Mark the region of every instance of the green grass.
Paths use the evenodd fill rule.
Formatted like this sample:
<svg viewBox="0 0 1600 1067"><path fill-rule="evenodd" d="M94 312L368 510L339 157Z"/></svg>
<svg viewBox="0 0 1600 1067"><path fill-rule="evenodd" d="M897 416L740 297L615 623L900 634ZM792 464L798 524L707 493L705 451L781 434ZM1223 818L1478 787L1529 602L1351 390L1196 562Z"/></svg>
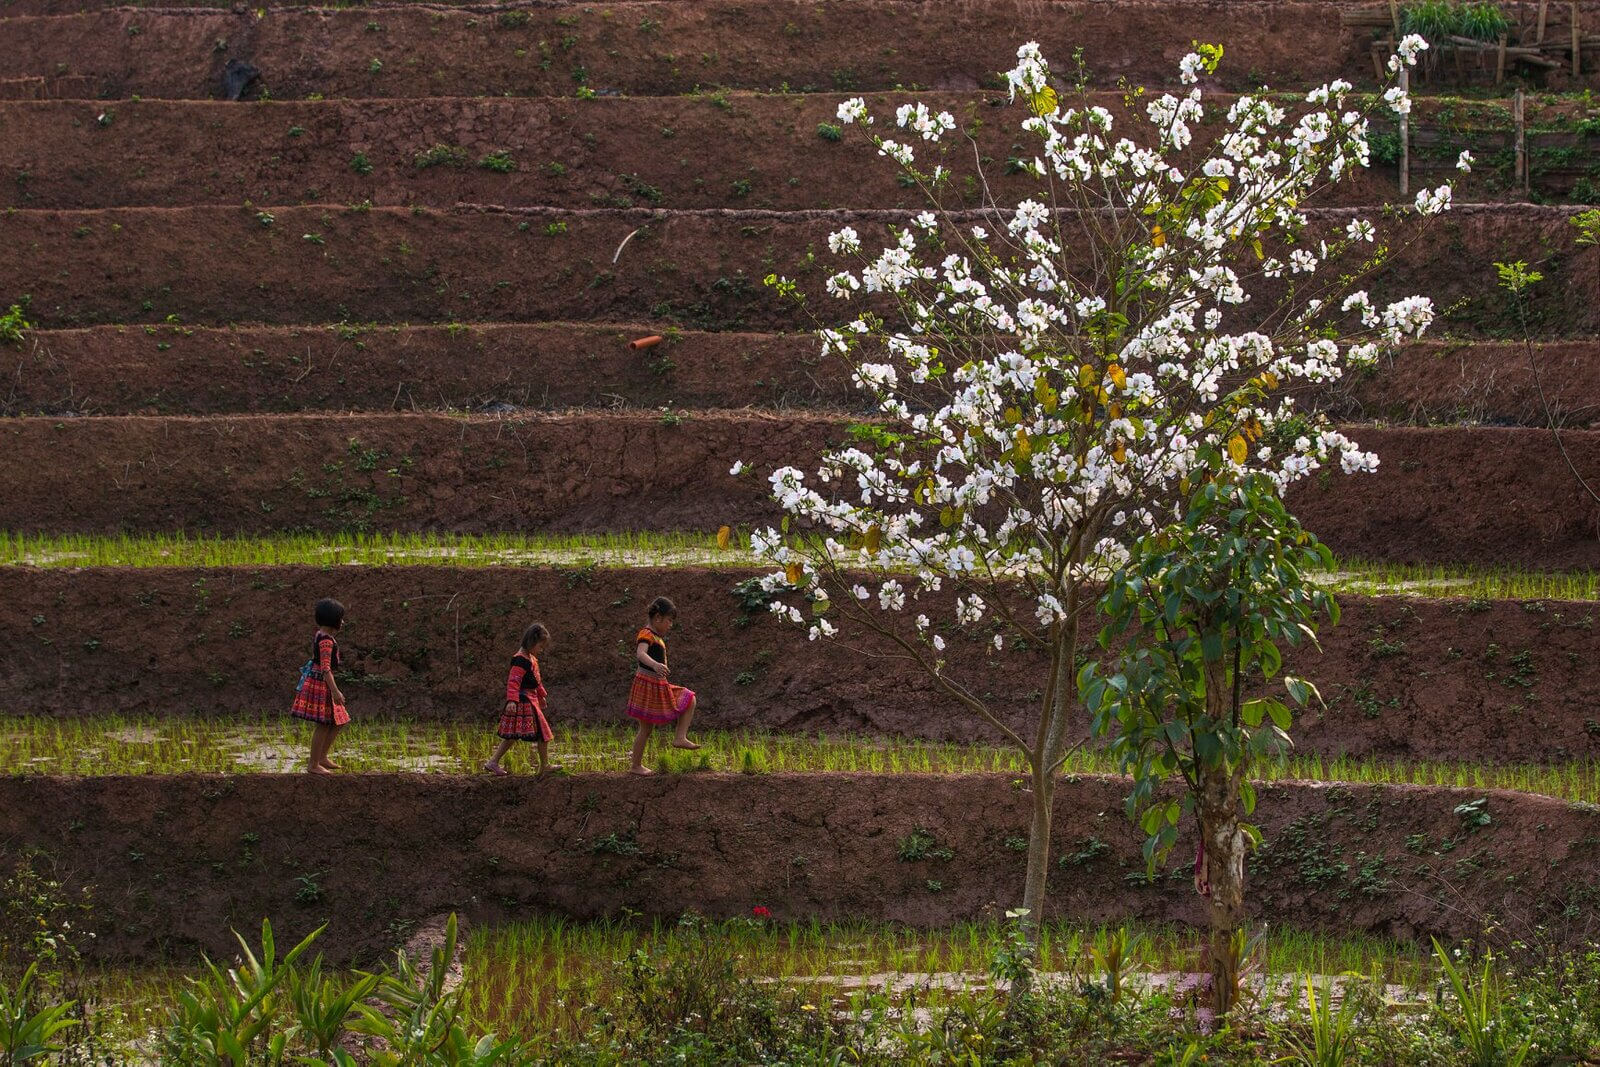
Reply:
<svg viewBox="0 0 1600 1067"><path fill-rule="evenodd" d="M595 564L602 567L679 566L756 567L761 563L749 552L747 536L735 535L728 549L719 548L714 534L637 532L575 535L307 534L249 538L196 538L166 534L112 537L89 535L29 535L0 532L0 565L52 568L99 567L150 568L154 567L371 566L441 565L459 567ZM1545 572L1450 565L1414 565L1345 560L1321 577L1336 592L1371 595L1409 595L1487 600L1600 600L1600 571Z"/></svg>
<svg viewBox="0 0 1600 1067"><path fill-rule="evenodd" d="M715 534L675 533L620 533L528 536L516 534L455 535L386 533L372 534L298 534L240 538L195 538L169 534L111 537L88 535L29 535L0 532L0 564L42 567L249 567L287 565L444 565L460 567L515 566L544 563L557 564L591 561L601 566L754 566L747 540L736 537L728 549L719 549Z"/></svg>
<svg viewBox="0 0 1600 1067"><path fill-rule="evenodd" d="M310 735L308 726L284 716L242 721L179 719L160 721L115 717L63 720L22 717L0 720L0 775L54 774L73 775L288 772L298 770ZM1020 756L1011 748L878 737L814 737L746 731L706 731L695 734L704 747L695 753L656 746L651 750L658 769L668 772L942 774L1025 773ZM1600 762L1588 761L1549 765L1512 765L1295 756L1263 775L1265 779L1440 786L1477 790L1503 789L1600 804ZM349 772L445 774L477 773L496 743L492 722L478 726L359 721L342 735L336 756ZM562 728L550 752L554 766L570 774L624 771L632 729L619 725ZM1117 773L1115 762L1101 751L1075 752L1063 770L1068 775ZM512 764L519 772L528 769L532 748L520 745Z"/></svg>

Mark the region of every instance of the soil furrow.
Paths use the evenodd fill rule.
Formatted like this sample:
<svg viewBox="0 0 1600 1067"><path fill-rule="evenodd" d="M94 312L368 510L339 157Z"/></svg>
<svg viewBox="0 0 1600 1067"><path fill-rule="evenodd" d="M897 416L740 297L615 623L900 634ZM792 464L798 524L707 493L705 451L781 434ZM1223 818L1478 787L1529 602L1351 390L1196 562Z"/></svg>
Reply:
<svg viewBox="0 0 1600 1067"><path fill-rule="evenodd" d="M200 328L166 325L150 331L120 327L31 331L18 351L0 350L0 415L212 414L661 407L865 410L842 361L821 358L813 334L667 332L659 346L633 351L627 342L651 336L660 324L475 324L438 327L319 326ZM1592 427L1600 417L1600 338L1534 345L1438 341L1412 345L1380 366L1352 377L1318 405L1344 419L1429 425L1452 422L1520 426Z"/></svg>
<svg viewBox="0 0 1600 1067"><path fill-rule="evenodd" d="M868 248L890 243L885 226L907 219L894 212L582 211L304 207L268 210L234 207L0 212L0 245L21 252L0 263L0 293L29 294L29 317L45 328L113 323L206 325L240 322L638 321L714 330L804 329L811 321L761 284L771 272L790 276L812 294L815 313L839 321L860 307L826 298L827 236L846 222L858 227ZM1392 256L1369 287L1379 303L1421 292L1441 309L1439 333L1518 337L1524 324L1505 292L1493 284L1493 261L1521 259L1544 273L1529 299L1527 326L1536 336L1557 337L1600 333L1600 303L1592 298L1600 249L1575 247L1570 209L1465 205L1441 219L1393 221L1383 228ZM1343 230L1349 209L1311 212L1314 232ZM1256 308L1277 299L1288 279L1251 284Z"/></svg>
<svg viewBox="0 0 1600 1067"><path fill-rule="evenodd" d="M296 530L505 531L707 530L776 518L761 475L734 478L727 468L740 457L762 472L790 463L808 470L823 445L844 439L848 418L712 412L703 414L462 417L435 415L22 418L0 424L0 528L20 531L108 533L175 531L254 534ZM1476 563L1561 568L1600 566L1600 505L1563 459L1561 445L1589 486L1600 487L1600 432L1568 431L1486 428L1412 429L1356 426L1352 435L1383 459L1379 473L1355 478L1329 473L1294 485L1289 500L1300 516L1341 556L1379 561Z"/></svg>
<svg viewBox="0 0 1600 1067"><path fill-rule="evenodd" d="M689 910L714 917L747 915L758 904L786 918L891 920L927 927L974 919L999 919L1018 896L1025 858L1004 844L1026 825L1029 799L1008 777L820 775L674 776L645 781L620 775L508 780L362 775L310 782L303 776L54 779L0 778L0 858L10 865L31 848L68 887L93 886L94 958L151 961L233 951L231 934L269 917L282 944L326 921L321 947L335 959L367 961L390 950L393 929L456 910L468 921L504 921L536 913L588 918L633 911L670 918ZM1403 938L1528 937L1541 925L1544 940L1582 946L1600 921L1594 886L1600 875L1600 814L1590 808L1506 792L1487 796L1488 826L1469 830L1454 808L1481 795L1457 790L1289 784L1263 787L1257 814L1266 842L1251 858L1251 916L1293 916L1296 927ZM1138 832L1121 814L1124 781L1081 777L1057 790L1055 852L1093 857L1056 873L1046 914L1094 922L1137 920L1203 922L1204 906L1181 859L1168 874L1144 884ZM931 833L950 858L899 860L895 843L919 828ZM337 813L327 818L289 817L308 810ZM1193 841L1179 841L1174 857L1190 855ZM599 843L621 839L633 846L619 851Z"/></svg>
<svg viewBox="0 0 1600 1067"><path fill-rule="evenodd" d="M810 643L800 629L764 614L744 615L732 587L760 571L645 568L261 567L0 571L0 644L9 650L0 673L0 711L80 719L107 715L236 717L286 711L314 600L334 594L351 607L353 626L340 637L346 668L341 680L357 720L477 721L490 730L511 644L530 621L545 620L557 637L542 663L555 723L618 723L630 675L631 637L643 604L656 595L671 595L682 613L673 641L674 674L700 694L702 723L716 729L760 728L789 733L889 734L947 741L1001 741L999 734L937 693L921 672L848 622L843 641ZM1593 603L1444 600L1344 595L1342 622L1321 632L1322 651L1291 652L1288 669L1317 683L1327 705L1298 719L1294 731L1298 753L1415 760L1550 763L1600 757L1600 671L1590 653L1599 606ZM1041 654L1011 651L998 660L987 645L950 635L947 653L950 675L986 699L1015 727L1030 722L1046 667ZM930 615L949 618L948 597L934 597Z"/></svg>
<svg viewBox="0 0 1600 1067"><path fill-rule="evenodd" d="M998 86L997 72L1011 69L1019 43L1036 39L1064 72L1080 46L1095 82L1115 88L1119 79L1177 84L1177 63L1200 30L1226 47L1229 57L1217 81L1244 91L1264 82L1292 89L1342 76L1366 85L1375 80L1368 33L1344 30L1336 3L1235 4L1231 3L1032 3L1016 0L971 4L801 2L788 0L753 6L732 0L701 3L617 3L600 10L568 4L486 12L405 6L345 10L283 9L232 12L128 9L6 20L10 46L0 58L0 79L39 79L42 96L219 98L224 64L238 58L260 69L262 86L275 98L512 95L570 96L582 84L601 94L672 95L706 87L846 91L920 87L964 89Z"/></svg>
<svg viewBox="0 0 1600 1067"><path fill-rule="evenodd" d="M896 171L859 135L832 142L841 95L737 96L714 98L341 100L269 103L247 108L224 102L53 102L0 104L0 172L16 179L0 184L0 207L79 208L257 203L264 206L312 202L451 205L459 201L517 206L747 207L785 210L848 207L922 208L925 194L896 182ZM1413 128L1449 126L1438 149L1413 160L1413 183L1456 177L1458 200L1490 200L1515 194L1512 175L1494 164L1511 136L1510 107L1502 102L1420 101L1413 107ZM1004 108L1004 92L883 94L870 101L876 113L891 118L898 103L913 98L952 112L978 144L957 137L944 157L960 183L977 153L989 160L990 192L1008 203L1038 191L1035 182L1005 175L1005 161L1015 153L1022 107ZM1336 187L1337 203L1381 203L1398 196L1398 166L1375 160L1373 168ZM976 182L952 187L951 205L979 206ZM1461 148L1470 148L1479 161L1472 174L1461 178L1451 169ZM1095 97L1121 119L1127 114L1120 93ZM1573 179L1540 175L1541 191L1565 191ZM1216 94L1208 106L1224 112L1233 98ZM1142 110L1134 124L1119 121L1118 130L1147 128ZM1380 118L1374 132L1392 138Z"/></svg>

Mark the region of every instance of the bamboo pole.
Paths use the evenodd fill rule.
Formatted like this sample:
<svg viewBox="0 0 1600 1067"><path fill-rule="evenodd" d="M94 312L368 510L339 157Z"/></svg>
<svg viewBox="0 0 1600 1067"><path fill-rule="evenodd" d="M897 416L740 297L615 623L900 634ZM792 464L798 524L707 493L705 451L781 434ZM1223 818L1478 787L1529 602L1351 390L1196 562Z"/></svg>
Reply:
<svg viewBox="0 0 1600 1067"><path fill-rule="evenodd" d="M1540 0L1537 19L1537 27L1535 39L1535 44L1542 44L1545 38L1547 14L1548 0Z"/></svg>
<svg viewBox="0 0 1600 1067"><path fill-rule="evenodd" d="M1495 84L1500 85L1503 81L1505 69L1507 46L1508 39L1507 34L1502 33L1499 38L1496 69Z"/></svg>
<svg viewBox="0 0 1600 1067"><path fill-rule="evenodd" d="M1575 80L1581 75L1581 29L1579 5L1575 0L1570 4L1571 16L1571 53L1572 75Z"/></svg>
<svg viewBox="0 0 1600 1067"><path fill-rule="evenodd" d="M1401 159L1399 180L1400 194L1403 198L1409 195L1409 168L1410 154L1409 137L1410 133L1408 113L1402 113L1399 118ZM1402 64L1399 73L1399 86L1404 92L1409 92L1409 67Z"/></svg>
<svg viewBox="0 0 1600 1067"><path fill-rule="evenodd" d="M1513 101L1513 111L1515 138L1515 176L1525 200L1529 192L1530 179L1526 146L1525 119L1525 103L1523 90L1519 88L1515 93Z"/></svg>

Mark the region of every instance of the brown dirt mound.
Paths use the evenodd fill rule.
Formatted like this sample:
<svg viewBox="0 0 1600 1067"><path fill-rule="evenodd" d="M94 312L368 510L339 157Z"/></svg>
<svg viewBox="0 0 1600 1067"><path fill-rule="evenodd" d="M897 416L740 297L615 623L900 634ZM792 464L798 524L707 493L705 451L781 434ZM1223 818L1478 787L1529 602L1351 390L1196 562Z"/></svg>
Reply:
<svg viewBox="0 0 1600 1067"><path fill-rule="evenodd" d="M926 926L1001 916L1018 899L1025 857L1005 844L1026 826L1029 798L1005 777L815 775L665 777L647 781L618 776L502 780L367 776L320 780L288 776L0 780L0 870L34 847L69 885L93 885L96 959L183 959L233 950L229 927L247 931L269 916L282 942L327 922L322 945L334 958L370 959L391 947L395 930L453 909L472 921L505 921L541 913L586 918L617 916L626 908L649 915L741 916L762 905L781 918L891 920ZM1252 913L1311 929L1402 937L1477 937L1493 922L1504 937L1526 937L1541 923L1549 939L1579 947L1596 930L1600 813L1536 796L1496 793L1486 798L1491 824L1471 833L1453 809L1479 795L1456 790L1290 785L1263 788L1258 811L1267 842L1251 863ZM1091 921L1202 920L1203 910L1183 867L1146 886L1127 877L1143 871L1138 832L1121 814L1122 781L1082 778L1061 788L1056 807L1055 853L1063 858L1047 914ZM952 858L902 862L896 843L920 827Z"/></svg>
<svg viewBox="0 0 1600 1067"><path fill-rule="evenodd" d="M706 530L773 519L762 473L736 480L726 471L740 457L764 473L787 463L809 470L823 445L843 438L849 419L798 414L712 413L689 416L584 415L490 418L429 415L157 417L9 420L0 431L0 528L21 532L150 532L180 530L226 533L358 529L482 531ZM1414 429L1359 427L1352 432L1384 460L1378 474L1359 478L1334 474L1296 485L1289 499L1304 521L1343 557L1398 562L1453 562L1564 568L1600 565L1600 509L1567 467L1552 433L1529 429ZM1600 433L1565 432L1565 449L1591 486L1600 486Z"/></svg>
<svg viewBox="0 0 1600 1067"><path fill-rule="evenodd" d="M219 98L220 74L228 59L241 58L257 66L272 97L374 97L506 95L572 95L577 85L636 95L672 95L706 87L854 91L890 89L901 86L965 89L995 84L996 72L1011 68L1018 44L1035 39L1065 72L1081 46L1093 78L1113 88L1121 77L1138 82L1175 82L1177 61L1190 50L1197 26L1244 61L1225 64L1221 83L1245 91L1265 82L1291 88L1340 76L1370 84L1374 67L1362 39L1341 29L1336 3L1046 3L926 4L895 2L812 3L795 0L752 6L732 0L702 3L618 3L600 11L567 5L489 12L403 7L360 10L274 9L258 19L250 12L116 10L7 21L9 47L0 59L0 78L44 77L50 93L82 90L52 81L67 76L90 79L97 97Z"/></svg>
<svg viewBox="0 0 1600 1067"><path fill-rule="evenodd" d="M712 413L689 416L587 415L574 417L320 416L247 416L206 419L163 418L11 420L0 428L0 528L15 530L224 530L265 533L294 529L543 530L712 529L723 523L755 520L766 512L764 481L728 475L733 459L743 457L767 469L810 457L845 427L839 420L810 417Z"/></svg>
<svg viewBox="0 0 1600 1067"><path fill-rule="evenodd" d="M138 328L108 327L29 333L14 376L0 393L0 414L196 414L264 412L476 409L506 405L525 410L680 406L697 409L860 406L837 360L823 362L813 334L669 333L661 345L635 352L627 342L656 333L660 326L615 324L474 324L469 327L364 327L358 326L212 329L163 326L150 335Z"/></svg>
<svg viewBox="0 0 1600 1067"><path fill-rule="evenodd" d="M923 192L905 189L862 137L831 144L818 136L818 124L833 124L842 93L769 97L738 94L717 104L707 98L342 100L274 103L242 108L232 103L143 101L118 104L109 126L99 121L107 106L96 102L28 103L0 106L0 172L17 178L0 185L0 207L75 208L199 205L251 201L265 206L303 202L450 205L460 202L579 208L600 206L734 207L785 210L846 207L922 208ZM966 128L977 127L978 153L998 162L1012 156L1021 109L996 110L1006 95L993 93L884 94L870 101L876 113L890 117L899 101L914 98L951 111ZM1339 203L1370 204L1397 196L1397 167L1379 165L1334 190ZM1506 197L1510 177L1494 171L1484 147L1472 144L1484 162L1456 186L1456 198L1466 201ZM1009 202L1033 193L1033 183L1006 179L995 162L990 193ZM418 157L441 143L462 153L453 163L419 167ZM1455 103L1482 113L1475 121L1508 126L1505 105ZM515 171L497 174L479 163L495 153L508 153ZM978 185L957 188L953 202L979 207ZM951 158L965 174L975 150L958 141ZM1439 105L1423 100L1414 108L1414 123L1430 122ZM1101 94L1098 101L1122 118L1126 111L1119 94ZM1209 105L1225 111L1230 99L1221 95ZM208 160L200 173L189 161Z"/></svg>
<svg viewBox="0 0 1600 1067"><path fill-rule="evenodd" d="M27 251L0 264L0 293L32 294L31 317L42 327L164 322L175 314L183 324L450 321L647 321L718 330L805 328L810 323L760 284L769 273L783 272L814 293L816 314L836 319L855 309L823 295L827 234L850 222L868 243L885 237L885 223L905 216L853 212L813 213L723 212L681 213L309 208L274 208L266 225L254 208L214 208L0 212L0 246ZM1375 301L1426 292L1444 312L1440 331L1489 336L1520 335L1522 322L1488 273L1493 260L1525 259L1546 275L1530 300L1529 328L1536 336L1559 337L1600 332L1600 305L1591 298L1598 251L1572 248L1571 212L1563 208L1466 206L1428 225L1414 219L1384 227L1394 255L1370 287ZM1337 209L1310 213L1320 226L1341 230L1349 214ZM1260 286L1254 298L1271 303L1277 292Z"/></svg>
<svg viewBox="0 0 1600 1067"><path fill-rule="evenodd" d="M0 570L0 710L76 718L107 714L235 716L285 711L315 599L334 594L350 606L354 625L341 637L347 668L344 683L356 720L412 719L480 722L490 730L511 643L536 618L553 627L557 643L542 661L556 723L618 723L631 671L630 639L650 598L668 593L682 609L673 638L674 674L701 694L701 721L714 728L901 735L944 740L1000 740L997 733L937 694L922 673L872 638L850 629L844 642L807 642L802 632L761 612L744 619L732 587L757 571L410 567L389 569L284 567L250 569ZM1323 652L1294 653L1288 667L1317 683L1328 706L1298 721L1294 736L1300 753L1497 762L1554 762L1600 755L1600 669L1591 665L1596 604L1449 601L1345 596L1343 622L1322 632ZM989 699L1014 726L1031 723L1045 664L1037 653L992 658L989 647L951 637L948 653L951 675ZM950 605L938 603L929 614L947 620Z"/></svg>
<svg viewBox="0 0 1600 1067"><path fill-rule="evenodd" d="M649 324L477 324L461 327L157 327L153 334L124 327L31 331L0 399L0 415L230 414L247 412L465 410L497 405L546 410L676 405L713 409L745 406L854 409L862 405L841 361L820 359L814 334L679 332L641 355L625 344L658 328ZM1341 418L1423 424L1458 422L1544 427L1552 415L1568 428L1591 428L1600 416L1600 341L1538 343L1531 358L1522 345L1491 342L1428 342L1411 346L1380 367L1352 378L1318 405Z"/></svg>

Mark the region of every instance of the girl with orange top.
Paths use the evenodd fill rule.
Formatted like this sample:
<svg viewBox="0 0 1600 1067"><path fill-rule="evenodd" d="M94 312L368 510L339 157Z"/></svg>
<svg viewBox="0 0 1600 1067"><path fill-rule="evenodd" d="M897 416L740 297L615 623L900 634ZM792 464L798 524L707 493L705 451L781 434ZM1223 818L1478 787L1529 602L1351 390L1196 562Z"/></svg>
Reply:
<svg viewBox="0 0 1600 1067"><path fill-rule="evenodd" d="M688 740L687 733L696 710L696 697L693 691L669 682L665 637L675 623L676 607L667 597L658 597L648 607L648 625L636 635L636 670L627 706L627 714L639 723L631 754L631 774L648 775L655 773L642 765L645 748L655 726L676 723L673 747L696 750L700 745Z"/></svg>
<svg viewBox="0 0 1600 1067"><path fill-rule="evenodd" d="M509 773L500 763L517 741L534 742L537 746L540 774L548 770L548 743L554 738L545 713L547 694L542 682L537 656L549 643L549 631L543 624L533 623L524 633L518 652L512 657L506 687L504 708L497 732L501 741L494 754L483 769L499 777Z"/></svg>
<svg viewBox="0 0 1600 1067"><path fill-rule="evenodd" d="M311 648L311 657L302 669L290 715L315 724L306 770L313 774L327 774L340 768L327 757L339 732L351 720L333 672L342 666L336 635L343 623L347 610L338 600L322 599L315 604L314 617L317 627Z"/></svg>

